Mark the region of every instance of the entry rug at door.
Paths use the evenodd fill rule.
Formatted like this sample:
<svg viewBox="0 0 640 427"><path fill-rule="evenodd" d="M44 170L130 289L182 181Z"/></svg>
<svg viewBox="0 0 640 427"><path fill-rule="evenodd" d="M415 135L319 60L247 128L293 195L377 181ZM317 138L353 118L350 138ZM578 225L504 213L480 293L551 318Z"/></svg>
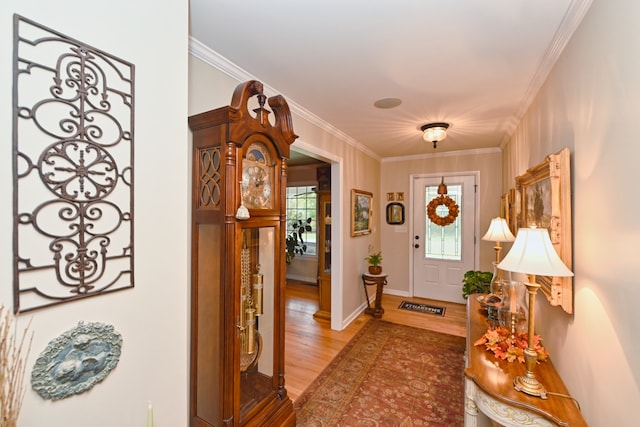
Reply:
<svg viewBox="0 0 640 427"><path fill-rule="evenodd" d="M464 405L463 379L465 342L464 338L373 319L356 335L294 403L297 419L297 427L350 427L373 426L387 427L398 426L459 427L463 425Z"/></svg>
<svg viewBox="0 0 640 427"><path fill-rule="evenodd" d="M445 312L445 308L443 307L406 301L402 301L398 308L401 309L418 312L436 315L444 316Z"/></svg>

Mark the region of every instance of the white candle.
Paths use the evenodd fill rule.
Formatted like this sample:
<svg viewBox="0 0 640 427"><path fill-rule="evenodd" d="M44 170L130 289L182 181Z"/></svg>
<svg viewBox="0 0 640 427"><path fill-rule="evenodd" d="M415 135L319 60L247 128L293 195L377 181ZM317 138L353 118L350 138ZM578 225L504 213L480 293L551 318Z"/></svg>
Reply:
<svg viewBox="0 0 640 427"><path fill-rule="evenodd" d="M153 407L151 401L148 402L147 421L147 427L153 427Z"/></svg>
<svg viewBox="0 0 640 427"><path fill-rule="evenodd" d="M510 290L510 310L511 314L516 312L516 308L517 300L516 302L517 294L517 290L515 286L517 285L513 284Z"/></svg>

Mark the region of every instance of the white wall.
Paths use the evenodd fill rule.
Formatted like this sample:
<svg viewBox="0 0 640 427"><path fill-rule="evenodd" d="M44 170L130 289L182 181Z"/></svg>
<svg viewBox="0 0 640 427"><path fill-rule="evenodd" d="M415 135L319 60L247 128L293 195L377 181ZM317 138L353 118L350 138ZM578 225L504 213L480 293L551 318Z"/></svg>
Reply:
<svg viewBox="0 0 640 427"><path fill-rule="evenodd" d="M43 399L28 386L19 422L20 427L62 426L71 427L121 427L146 425L147 401L153 401L156 427L187 426L188 402L188 335L189 195L188 191L187 64L188 2L112 0L108 2L20 0L3 0L0 5L0 157L0 303L12 308L12 109L13 13L17 13L53 29L135 64L135 288L54 307L18 316L21 329L32 318L31 329L35 333L26 371L29 376L36 358L51 340L83 321L111 324L123 337L122 355L117 366L104 381L85 393L54 402Z"/></svg>
<svg viewBox="0 0 640 427"><path fill-rule="evenodd" d="M539 297L536 323L553 361L572 394L578 399L587 422L592 426L634 426L638 424L634 414L640 405L640 352L638 304L640 300L638 251L640 234L638 186L640 182L640 144L640 41L638 27L640 20L640 3L623 0L595 0L581 24L563 53L505 151L504 160L505 182L512 183L515 176L543 160L545 155L568 146L572 156L573 225L574 315L568 315Z"/></svg>
<svg viewBox="0 0 640 427"><path fill-rule="evenodd" d="M389 283L385 292L405 296L410 293L410 260L413 251L412 247L413 243L410 233L413 220L410 197L411 187L410 175L432 173L479 172L479 222L476 236L479 241L479 269L485 271L494 271L491 263L495 258L494 243L480 240L486 231L492 218L500 215L500 202L502 183L501 153L497 148L455 155L445 154L418 156L407 158L384 159L382 163L381 182L381 197L390 192L405 192L405 225L399 226L386 224L386 198L380 209L382 246L385 272L389 275Z"/></svg>

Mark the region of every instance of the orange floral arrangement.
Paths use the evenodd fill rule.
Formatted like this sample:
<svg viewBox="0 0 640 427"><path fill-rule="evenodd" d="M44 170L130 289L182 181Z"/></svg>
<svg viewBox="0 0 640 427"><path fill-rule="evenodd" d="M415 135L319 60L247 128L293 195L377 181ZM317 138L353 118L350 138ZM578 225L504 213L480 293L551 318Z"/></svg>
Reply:
<svg viewBox="0 0 640 427"><path fill-rule="evenodd" d="M511 362L517 360L521 363L525 363L524 351L528 346L528 333L517 334L512 338L510 332L504 328L489 328L485 334L473 344L477 346L484 345L486 349L494 353L497 358ZM534 335L533 347L538 356L538 362L545 361L548 357L548 353L541 343L542 339L539 335Z"/></svg>
<svg viewBox="0 0 640 427"><path fill-rule="evenodd" d="M459 214L459 207L453 199L446 195L441 195L431 200L427 207L427 215L431 222L442 227L452 224ZM445 216L440 216L437 212L437 208L441 205L445 206L448 210L448 214Z"/></svg>

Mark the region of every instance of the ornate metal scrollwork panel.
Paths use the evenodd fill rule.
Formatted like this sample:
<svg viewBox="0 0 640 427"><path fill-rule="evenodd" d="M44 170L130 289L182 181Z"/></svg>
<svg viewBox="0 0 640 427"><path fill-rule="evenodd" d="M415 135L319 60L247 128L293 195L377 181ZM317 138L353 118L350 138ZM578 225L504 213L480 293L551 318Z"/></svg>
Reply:
<svg viewBox="0 0 640 427"><path fill-rule="evenodd" d="M14 229L14 312L23 312L104 293L133 287L133 206L134 65L15 14L14 19L14 125L13 141Z"/></svg>

